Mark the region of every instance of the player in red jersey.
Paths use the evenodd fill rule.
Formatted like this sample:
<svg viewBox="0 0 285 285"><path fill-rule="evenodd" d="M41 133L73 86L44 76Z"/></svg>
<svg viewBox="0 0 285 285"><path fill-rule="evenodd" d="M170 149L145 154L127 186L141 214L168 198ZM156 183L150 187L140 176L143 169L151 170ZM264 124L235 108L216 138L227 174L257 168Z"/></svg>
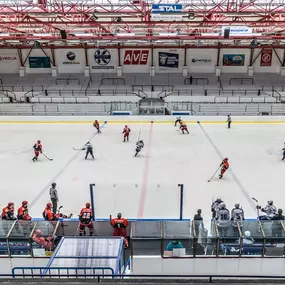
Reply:
<svg viewBox="0 0 285 285"><path fill-rule="evenodd" d="M97 129L97 133L100 134L101 133L100 128L100 127L99 123L96 119L93 124L93 126Z"/></svg>
<svg viewBox="0 0 285 285"><path fill-rule="evenodd" d="M4 209L3 207L2 214L2 220L16 220L16 217L14 215L14 204L13 202L9 202L7 206Z"/></svg>
<svg viewBox="0 0 285 285"><path fill-rule="evenodd" d="M38 140L34 145L33 147L35 156L34 157L32 160L34 161L34 162L38 160L39 154L42 153L42 145L40 140Z"/></svg>
<svg viewBox="0 0 285 285"><path fill-rule="evenodd" d="M127 219L123 218L121 213L118 213L117 216L117 218L112 219L112 216L110 216L110 223L113 228L114 228L113 232L113 236L119 236L124 237L124 247L127 248L128 246L127 235L126 228L128 227L129 223Z"/></svg>
<svg viewBox="0 0 285 285"><path fill-rule="evenodd" d="M124 134L124 143L126 140L126 138L128 142L129 140L129 135L131 131L131 130L126 124L123 130L122 134Z"/></svg>
<svg viewBox="0 0 285 285"><path fill-rule="evenodd" d="M184 122L181 121L180 124L180 128L183 134L184 134L184 130L185 131L189 134L189 132L187 126Z"/></svg>
<svg viewBox="0 0 285 285"><path fill-rule="evenodd" d="M79 234L80 236L84 235L85 237L86 233L85 228L88 227L89 231L89 235L92 236L94 230L92 220L93 216L92 214L92 210L88 201L86 204L86 207L81 209L79 216L79 222L80 220L79 229Z"/></svg>
<svg viewBox="0 0 285 285"><path fill-rule="evenodd" d="M221 172L219 176L220 180L222 178L224 174L227 170L229 167L229 165L228 158L225 158L220 165L221 169Z"/></svg>
<svg viewBox="0 0 285 285"><path fill-rule="evenodd" d="M28 208L28 202L23 200L22 205L18 210L18 216L17 214L18 220L30 220L32 219L30 215L29 217Z"/></svg>
<svg viewBox="0 0 285 285"><path fill-rule="evenodd" d="M32 240L39 245L44 248L48 250L51 250L53 247L53 239L50 237L44 238L42 235L42 234L41 230L37 229L33 235L33 236Z"/></svg>

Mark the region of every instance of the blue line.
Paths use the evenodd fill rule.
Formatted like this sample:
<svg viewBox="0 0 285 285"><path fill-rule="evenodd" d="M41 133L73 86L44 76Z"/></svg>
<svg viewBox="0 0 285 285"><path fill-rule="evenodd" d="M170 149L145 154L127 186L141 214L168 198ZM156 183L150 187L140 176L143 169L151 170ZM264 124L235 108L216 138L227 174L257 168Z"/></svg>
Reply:
<svg viewBox="0 0 285 285"><path fill-rule="evenodd" d="M234 180L242 193L252 208L252 209L256 210L256 206L255 204L248 193L248 192L242 184L236 175L232 168L229 168L229 172L231 173ZM214 149L222 161L224 158L224 157L217 147L201 124L198 124L204 134Z"/></svg>
<svg viewBox="0 0 285 285"><path fill-rule="evenodd" d="M30 210L34 205L41 197L49 188L51 184L52 183L56 181L57 179L69 166L76 158L79 155L80 151L76 151L75 155L72 157L71 158L57 174L53 178L53 179L48 182L48 183L36 196L29 204ZM97 134L97 132L96 131L88 141L92 141L92 140ZM104 123L101 128L103 128L106 124L107 123Z"/></svg>

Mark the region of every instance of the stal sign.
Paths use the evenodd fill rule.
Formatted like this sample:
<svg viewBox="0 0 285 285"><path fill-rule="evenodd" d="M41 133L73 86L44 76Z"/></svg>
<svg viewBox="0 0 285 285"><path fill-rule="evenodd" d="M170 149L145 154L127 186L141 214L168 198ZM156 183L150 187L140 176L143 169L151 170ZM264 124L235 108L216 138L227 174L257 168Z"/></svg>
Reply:
<svg viewBox="0 0 285 285"><path fill-rule="evenodd" d="M124 65L146 65L148 61L149 54L149 50L126 50L124 56Z"/></svg>
<svg viewBox="0 0 285 285"><path fill-rule="evenodd" d="M183 7L182 4L152 4L152 20L159 21L181 21L182 19L182 11Z"/></svg>

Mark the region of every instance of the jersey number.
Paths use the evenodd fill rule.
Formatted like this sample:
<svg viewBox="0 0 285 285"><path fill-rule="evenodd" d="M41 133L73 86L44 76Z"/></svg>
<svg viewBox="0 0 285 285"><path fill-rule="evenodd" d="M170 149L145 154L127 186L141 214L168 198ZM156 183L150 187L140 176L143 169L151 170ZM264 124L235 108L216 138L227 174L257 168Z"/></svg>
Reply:
<svg viewBox="0 0 285 285"><path fill-rule="evenodd" d="M91 218L91 214L89 213L84 212L82 216L82 220L83 219L89 220Z"/></svg>

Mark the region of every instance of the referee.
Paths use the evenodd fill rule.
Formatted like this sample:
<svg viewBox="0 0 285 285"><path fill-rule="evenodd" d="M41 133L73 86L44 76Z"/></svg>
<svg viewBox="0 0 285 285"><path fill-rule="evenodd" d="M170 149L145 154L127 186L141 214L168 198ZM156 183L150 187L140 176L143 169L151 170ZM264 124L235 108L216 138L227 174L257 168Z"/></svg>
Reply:
<svg viewBox="0 0 285 285"><path fill-rule="evenodd" d="M50 193L50 197L53 207L53 212L55 215L57 211L58 201L59 201L57 192L56 187L57 184L55 182L51 184Z"/></svg>

